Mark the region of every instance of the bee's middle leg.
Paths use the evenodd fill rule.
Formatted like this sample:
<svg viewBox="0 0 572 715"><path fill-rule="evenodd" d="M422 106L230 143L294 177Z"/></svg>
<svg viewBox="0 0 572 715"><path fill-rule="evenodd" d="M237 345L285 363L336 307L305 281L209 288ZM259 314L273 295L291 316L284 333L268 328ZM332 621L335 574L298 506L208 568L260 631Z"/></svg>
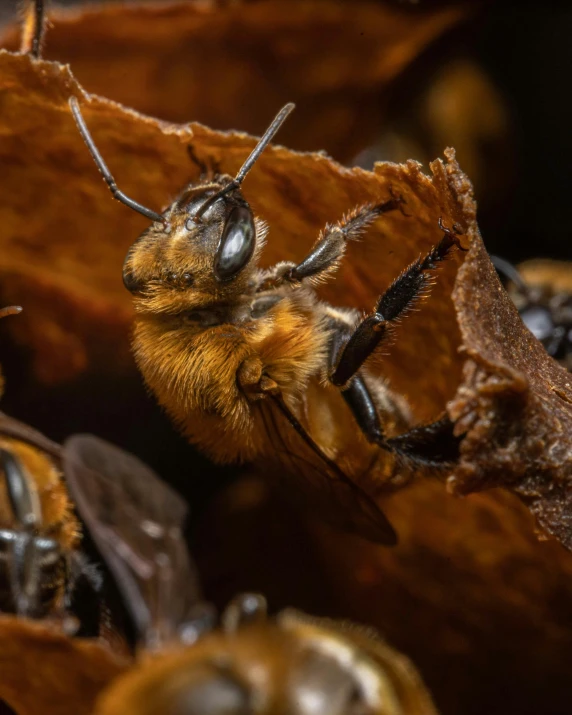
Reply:
<svg viewBox="0 0 572 715"><path fill-rule="evenodd" d="M302 281L321 282L326 275L335 271L345 252L347 243L352 240L356 240L371 223L384 214L401 208L404 203L403 198L392 194L391 198L378 204L368 204L360 206L352 211L335 224L327 226L321 233L316 243L308 255L300 263L283 262L265 272L262 276L257 290L261 291L279 287L284 284L299 285Z"/></svg>

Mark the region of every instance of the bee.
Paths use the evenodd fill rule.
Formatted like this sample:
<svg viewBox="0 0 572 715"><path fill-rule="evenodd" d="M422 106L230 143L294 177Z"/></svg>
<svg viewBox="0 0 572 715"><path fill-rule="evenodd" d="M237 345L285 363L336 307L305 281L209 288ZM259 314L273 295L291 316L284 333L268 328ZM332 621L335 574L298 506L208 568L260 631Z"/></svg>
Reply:
<svg viewBox="0 0 572 715"><path fill-rule="evenodd" d="M79 526L73 515L54 458L58 458L58 447L31 429L0 413L0 469L2 476L0 493L0 612L17 614L21 616L39 618L62 612L67 569L66 551L76 549L79 536ZM0 310L0 317L16 314L22 310L18 305Z"/></svg>
<svg viewBox="0 0 572 715"><path fill-rule="evenodd" d="M148 386L186 437L218 463L254 462L291 494L294 483L301 489L307 508L321 512L336 526L384 544L395 544L397 534L368 491L391 490L413 465L446 466L456 461L459 443L447 418L412 429L407 404L367 369L367 359L390 340L395 325L428 294L437 268L460 245L460 226L446 227L440 219L441 240L426 254L407 267L380 297L372 313L363 318L354 311L335 308L319 300L314 287L333 274L343 257L348 242L357 239L367 227L390 211L403 210L404 198L392 194L376 204L363 205L323 231L310 253L298 264L283 262L265 271L257 266L266 236L266 225L254 215L242 191L243 181L295 105L287 104L278 114L234 177L215 174L199 163L204 174L198 183L188 185L161 215L122 194L98 150L84 120L76 97L69 102L77 127L114 197L153 222L129 249L123 268L123 284L133 295L136 317L133 338L134 357Z"/></svg>
<svg viewBox="0 0 572 715"><path fill-rule="evenodd" d="M0 613L17 615L24 618L47 619L60 623L65 630L77 630L79 625L72 613L75 588L86 586L95 593L100 587L99 577L80 550L81 527L72 507L61 470L61 447L27 425L0 412ZM22 310L18 305L0 310L0 317L17 314Z"/></svg>
<svg viewBox="0 0 572 715"><path fill-rule="evenodd" d="M572 268L569 263L545 260L537 260L525 263L518 269L506 260L496 256L490 257L499 274L510 281L508 291L525 325L542 344L550 355L564 365L568 370L572 372Z"/></svg>
<svg viewBox="0 0 572 715"><path fill-rule="evenodd" d="M71 503L62 469L61 447L27 425L0 412L0 613L16 614L21 617L53 621L69 632L81 631L83 635L96 634L107 616L98 606L101 595L101 576L82 550L82 528ZM99 613L92 615L90 611L96 608Z"/></svg>
<svg viewBox="0 0 572 715"><path fill-rule="evenodd" d="M42 618L53 612L62 612L67 570L66 557L67 549L77 548L79 533L69 514L64 514L54 523L46 520L46 512L57 490L60 503L63 494L57 469L48 456L39 452L29 445L6 439L2 436L0 440L0 467L2 471L5 496L1 503L7 513L2 514L0 532L0 611L27 617ZM40 489L45 499L40 500Z"/></svg>
<svg viewBox="0 0 572 715"><path fill-rule="evenodd" d="M183 501L145 465L133 456L91 435L76 435L64 444L64 466L75 502L102 555L116 579L139 634L138 664L119 678L100 696L95 712L99 715L113 715L127 712L133 715L169 714L288 713L292 715L402 715L435 715L435 710L430 697L409 661L386 645L372 631L352 625L307 616L292 610L281 611L274 619L268 616L264 598L256 594L242 594L229 604L218 623L213 608L201 600L198 579L181 532L187 509Z"/></svg>

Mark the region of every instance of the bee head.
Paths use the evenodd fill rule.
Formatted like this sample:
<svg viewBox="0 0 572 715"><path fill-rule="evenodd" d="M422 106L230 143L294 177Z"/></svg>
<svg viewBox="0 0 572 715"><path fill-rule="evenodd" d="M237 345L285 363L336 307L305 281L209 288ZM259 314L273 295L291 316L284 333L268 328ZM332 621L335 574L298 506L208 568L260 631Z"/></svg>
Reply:
<svg viewBox="0 0 572 715"><path fill-rule="evenodd" d="M144 304L153 310L174 310L228 297L242 287L251 272L246 270L252 263L256 247L265 230L261 222L257 225L250 207L242 195L241 186L245 177L294 107L290 103L281 110L257 144L234 178L227 176L217 177L216 181L188 186L162 216L155 215L152 227L142 235L129 251L124 265L123 278L125 287L134 294L143 294ZM172 301L173 291L185 291L187 300L183 303L177 296Z"/></svg>
<svg viewBox="0 0 572 715"><path fill-rule="evenodd" d="M294 107L291 103L282 108L252 151L235 177L221 176L212 182L189 186L163 214L159 214L125 195L119 188L98 150L83 118L77 99L71 96L69 103L79 131L114 197L132 209L152 220L152 224L131 247L124 262L123 279L126 288L139 298L146 308L156 312L169 311L195 306L208 301L224 299L241 287L239 276L245 281L249 272L245 270L255 254L257 232L260 239L264 224L257 225L251 210L241 193L241 186L244 179ZM182 290L186 292L188 300L186 306L181 297Z"/></svg>
<svg viewBox="0 0 572 715"><path fill-rule="evenodd" d="M135 295L146 297L171 294L177 302L177 293L193 291L198 303L201 295L222 297L240 288L253 271L256 248L260 250L265 232L264 222L256 220L235 179L226 176L218 177L216 182L188 186L163 215L164 222L155 222L136 242L129 251L124 264L123 279L126 288Z"/></svg>

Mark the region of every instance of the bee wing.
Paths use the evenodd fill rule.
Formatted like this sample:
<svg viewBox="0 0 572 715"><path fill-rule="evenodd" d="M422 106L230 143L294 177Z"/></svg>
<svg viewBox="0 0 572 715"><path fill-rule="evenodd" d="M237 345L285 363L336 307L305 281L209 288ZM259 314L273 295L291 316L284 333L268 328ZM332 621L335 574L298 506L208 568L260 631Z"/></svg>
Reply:
<svg viewBox="0 0 572 715"><path fill-rule="evenodd" d="M352 481L335 462L328 458L314 441L286 404L281 396L274 395L273 400L292 427L322 462L322 468L313 465L284 445L284 451L293 464L298 464L299 470L293 469L288 480L290 487L296 474L299 474L298 484L307 504L322 512L329 522L339 529L352 533L356 533L376 543L389 546L397 544L397 535L387 517L375 501L357 484ZM280 430L275 427L269 434L280 435ZM309 478L312 473L314 478Z"/></svg>
<svg viewBox="0 0 572 715"><path fill-rule="evenodd" d="M140 636L147 647L155 647L174 637L191 609L199 600L198 582L181 529L188 510L184 501L147 466L134 456L99 438L86 434L72 436L63 445L63 467L70 490L79 512L103 558L114 576L134 620Z"/></svg>
<svg viewBox="0 0 572 715"><path fill-rule="evenodd" d="M312 467L293 451L289 453L293 463L299 463L300 469L298 483L299 490L305 497L306 505L320 511L328 522L337 529L352 534L357 534L374 543L386 546L395 546L399 540L390 521L378 504L358 485L354 483L340 470L333 471L329 463L324 463L323 469L313 468L313 478L309 477ZM289 487L292 488L292 479L289 479Z"/></svg>

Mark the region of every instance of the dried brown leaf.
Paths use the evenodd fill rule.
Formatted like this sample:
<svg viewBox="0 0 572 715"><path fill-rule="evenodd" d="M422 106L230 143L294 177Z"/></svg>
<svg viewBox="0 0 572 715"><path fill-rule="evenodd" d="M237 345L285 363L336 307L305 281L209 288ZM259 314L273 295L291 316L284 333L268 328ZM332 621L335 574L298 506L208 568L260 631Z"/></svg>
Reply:
<svg viewBox="0 0 572 715"><path fill-rule="evenodd" d="M461 495L501 485L516 493L529 507L543 529L560 540L567 548L572 549L572 375L550 358L540 344L524 326L511 300L500 284L482 244L475 243L460 272L454 296L458 312L466 359L463 383L449 409L460 430L466 433L462 449L462 459L448 483L452 491Z"/></svg>
<svg viewBox="0 0 572 715"><path fill-rule="evenodd" d="M149 115L176 122L197 121L217 129L239 128L260 135L281 105L294 100L299 107L280 137L287 146L304 150L326 150L340 159L350 159L379 128L383 111L380 94L429 43L468 14L463 7L425 9L412 13L405 7L358 0L349 3L336 0L269 0L253 3L221 3L214 0L198 3L104 4L69 10L54 8L44 53L46 58L71 63L73 71L86 90L114 99ZM13 51L19 48L19 28L13 27L0 43Z"/></svg>

